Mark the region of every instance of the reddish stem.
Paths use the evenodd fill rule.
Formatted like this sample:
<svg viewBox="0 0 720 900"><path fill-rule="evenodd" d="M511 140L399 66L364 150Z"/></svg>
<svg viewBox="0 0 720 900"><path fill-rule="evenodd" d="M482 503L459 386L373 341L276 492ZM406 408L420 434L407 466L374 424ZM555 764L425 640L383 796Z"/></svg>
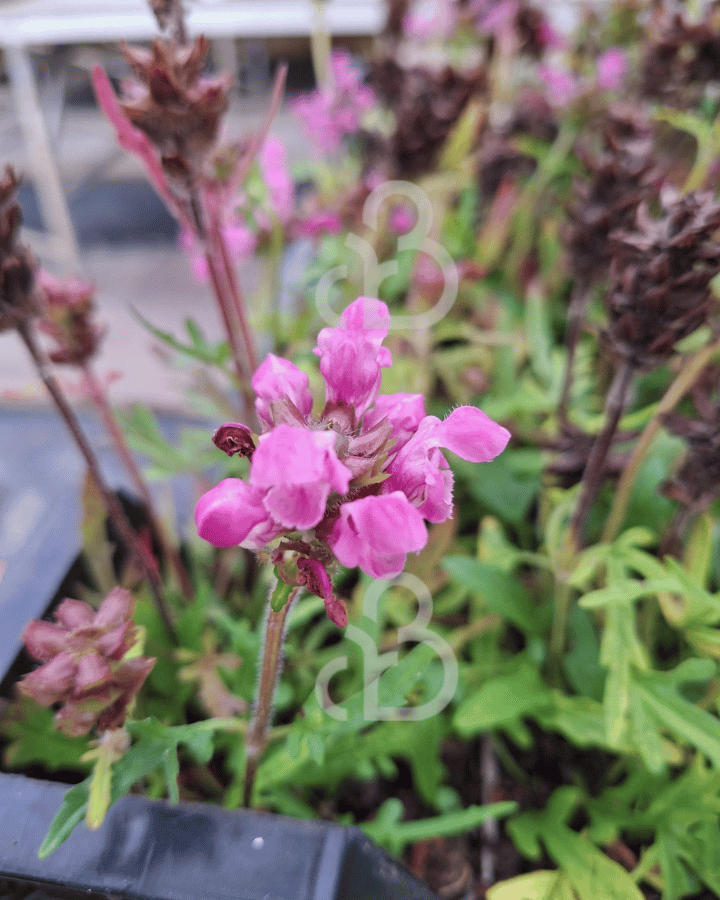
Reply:
<svg viewBox="0 0 720 900"><path fill-rule="evenodd" d="M169 539L167 533L156 512L152 495L142 474L127 444L103 389L88 363L83 366L83 372L90 395L113 442L116 450L145 506L150 525L158 539L163 555L171 561L184 597L189 602L194 598L194 590L188 574L178 552Z"/></svg>
<svg viewBox="0 0 720 900"><path fill-rule="evenodd" d="M97 458L59 384L49 370L47 360L27 322L20 322L17 326L17 330L26 346L41 378L57 407L86 462L90 475L103 498L108 516L112 521L119 535L136 558L149 584L160 616L169 635L174 638L174 631L164 598L162 581L148 552L139 539L115 495L106 484L101 472Z"/></svg>

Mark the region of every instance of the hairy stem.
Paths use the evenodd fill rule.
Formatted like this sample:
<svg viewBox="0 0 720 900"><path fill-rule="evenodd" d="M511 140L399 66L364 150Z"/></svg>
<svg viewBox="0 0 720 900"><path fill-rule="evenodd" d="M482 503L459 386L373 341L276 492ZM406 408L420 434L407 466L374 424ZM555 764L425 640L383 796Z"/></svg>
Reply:
<svg viewBox="0 0 720 900"><path fill-rule="evenodd" d="M602 483L606 458L626 404L627 394L635 368L628 362L624 362L616 373L607 398L605 410L606 418L605 425L595 440L582 477L579 499L571 525L571 533L577 547L581 546L583 529L587 515Z"/></svg>
<svg viewBox="0 0 720 900"><path fill-rule="evenodd" d="M288 615L301 590L298 586L290 591L287 600L279 611L273 609L279 594L286 592L287 586L279 580L274 583L267 606L255 701L252 715L246 736L246 766L244 784L243 804L247 809L251 805L254 782L260 759L268 742L269 728L274 705L274 699L282 661L282 649L286 632Z"/></svg>
<svg viewBox="0 0 720 900"><path fill-rule="evenodd" d="M133 484L144 504L150 525L159 542L162 552L172 565L185 600L189 602L193 599L194 591L189 576L177 550L173 545L156 512L153 499L147 484L129 448L105 393L88 363L83 366L83 372L91 398L96 407L105 427L113 442L117 453L131 478Z"/></svg>
<svg viewBox="0 0 720 900"><path fill-rule="evenodd" d="M174 632L169 613L164 600L162 580L148 552L142 544L115 495L106 484L101 472L99 463L91 446L85 435L75 414L65 397L57 381L49 370L46 358L27 322L22 322L17 325L17 329L30 354L37 371L60 413L85 460L90 474L104 501L107 513L119 535L136 558L150 587L160 616L169 635L174 638Z"/></svg>

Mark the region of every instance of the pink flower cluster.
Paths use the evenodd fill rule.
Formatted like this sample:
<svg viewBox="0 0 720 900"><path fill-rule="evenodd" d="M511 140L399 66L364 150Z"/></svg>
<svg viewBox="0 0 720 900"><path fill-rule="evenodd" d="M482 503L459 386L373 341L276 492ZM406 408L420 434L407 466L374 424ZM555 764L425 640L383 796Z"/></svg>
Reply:
<svg viewBox="0 0 720 900"><path fill-rule="evenodd" d="M364 84L352 67L350 56L346 52L334 51L330 61L330 85L294 101L293 108L304 124L308 135L319 153L332 153L338 149L344 137L357 131L363 115L377 103L373 90Z"/></svg>
<svg viewBox="0 0 720 900"><path fill-rule="evenodd" d="M471 462L489 462L505 448L510 433L473 406L458 407L444 420L426 415L422 395L399 393L379 396L382 369L392 365L391 353L382 346L391 320L384 302L361 297L343 312L338 326L321 330L315 351L326 386L325 406L313 417L308 375L289 362L270 354L254 374L253 385L262 432L258 437L243 425L230 423L217 430L214 440L226 453L250 456L249 480L226 478L200 498L194 514L199 534L214 545L261 549L280 539L272 556L282 579L291 584L301 584L324 598L329 616L339 625L348 622L341 602L333 597L327 570L335 560L348 567L358 567L375 578L389 578L402 572L407 554L421 550L428 538L425 521L439 523L452 516L453 477L441 447Z"/></svg>

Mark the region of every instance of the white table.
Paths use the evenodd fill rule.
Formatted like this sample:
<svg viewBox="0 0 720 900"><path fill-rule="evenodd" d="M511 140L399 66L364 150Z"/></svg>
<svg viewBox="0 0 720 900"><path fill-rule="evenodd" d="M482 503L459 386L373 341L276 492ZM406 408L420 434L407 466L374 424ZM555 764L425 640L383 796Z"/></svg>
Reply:
<svg viewBox="0 0 720 900"><path fill-rule="evenodd" d="M149 40L158 34L156 22L144 0L0 0L0 46L4 53L13 96L27 152L27 169L33 178L47 232L35 237L34 244L41 256L53 258L68 272L79 272L81 268L77 243L57 162L43 112L31 56L32 48L53 46ZM306 0L186 0L186 22L189 35L205 34L209 39L258 38L310 36L322 15L325 28L333 35L375 35L383 29L386 14L383 0L329 0L321 4Z"/></svg>

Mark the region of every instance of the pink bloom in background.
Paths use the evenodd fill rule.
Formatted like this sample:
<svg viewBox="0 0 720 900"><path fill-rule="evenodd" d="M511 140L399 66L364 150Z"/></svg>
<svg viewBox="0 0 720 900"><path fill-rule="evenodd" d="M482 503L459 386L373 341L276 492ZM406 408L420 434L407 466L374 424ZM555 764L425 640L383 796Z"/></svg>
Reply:
<svg viewBox="0 0 720 900"><path fill-rule="evenodd" d="M396 235L404 235L411 231L415 226L417 222L417 218L407 205L394 205L390 210L388 217L388 226Z"/></svg>
<svg viewBox="0 0 720 900"><path fill-rule="evenodd" d="M618 89L622 84L628 68L628 62L625 54L620 48L611 48L599 56L597 62L597 79L598 85L601 89L613 91Z"/></svg>
<svg viewBox="0 0 720 900"><path fill-rule="evenodd" d="M359 75L354 71L349 54L339 51L333 51L330 63L330 84L294 101L290 106L304 124L307 135L320 154L337 152L344 137L357 131L363 117L376 103L375 94L369 87L363 84Z"/></svg>
<svg viewBox="0 0 720 900"><path fill-rule="evenodd" d="M403 30L406 35L421 40L426 40L434 38L447 39L455 29L458 20L456 7L453 0L431 0L416 5L405 17L403 21Z"/></svg>
<svg viewBox="0 0 720 900"><path fill-rule="evenodd" d="M281 224L286 224L291 218L294 207L294 185L288 169L285 150L281 142L276 138L268 135L260 151L258 160L261 176L268 190L270 204L274 213Z"/></svg>
<svg viewBox="0 0 720 900"><path fill-rule="evenodd" d="M252 254L256 245L256 237L250 228L243 222L236 220L222 226L222 231L227 247L234 259L241 261L248 259ZM209 278L209 271L204 250L202 245L191 231L186 228L181 231L179 242L181 247L189 256L191 269L194 279L200 283L206 283Z"/></svg>
<svg viewBox="0 0 720 900"><path fill-rule="evenodd" d="M218 430L215 443L228 453L241 452L251 458L248 480L227 478L199 499L195 515L199 535L217 546L241 545L255 550L277 541L273 557L281 577L290 584L302 585L323 598L329 617L340 626L347 622L342 602L332 595L328 571L336 560L349 567L357 566L374 578L390 578L402 572L407 553L420 551L428 539L424 520L440 523L452 515L453 478L443 448L470 462L487 462L504 450L510 433L473 406L458 407L444 420L426 414L422 395L412 394L379 395L381 369L392 365L391 353L382 346L391 322L387 306L379 300L361 297L344 311L337 326L321 330L316 349L326 389L323 410L313 417L308 376L291 363L270 354L252 378L258 415L264 432L255 439L246 427L232 422Z"/></svg>
<svg viewBox="0 0 720 900"><path fill-rule="evenodd" d="M295 235L299 237L310 238L317 238L327 234L338 234L342 229L342 220L339 214L332 212L320 210L304 217L296 222L294 228Z"/></svg>
<svg viewBox="0 0 720 900"><path fill-rule="evenodd" d="M572 101L578 95L580 88L577 78L568 70L555 66L541 64L538 68L538 74L545 87L545 95L548 101L554 106L562 106Z"/></svg>

